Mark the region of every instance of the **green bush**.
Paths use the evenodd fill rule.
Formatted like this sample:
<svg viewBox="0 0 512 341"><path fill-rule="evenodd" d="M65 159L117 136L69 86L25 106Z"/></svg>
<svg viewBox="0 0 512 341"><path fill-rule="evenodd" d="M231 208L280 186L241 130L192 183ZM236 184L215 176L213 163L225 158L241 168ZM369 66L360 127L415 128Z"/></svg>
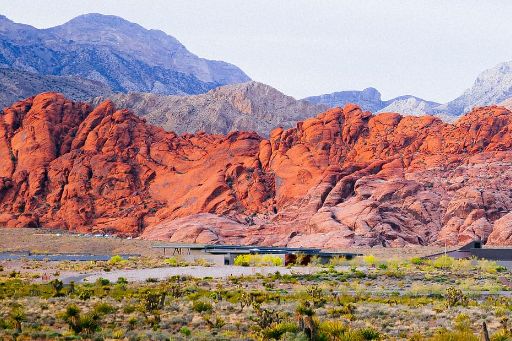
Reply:
<svg viewBox="0 0 512 341"><path fill-rule="evenodd" d="M322 321L319 325L318 327L321 333L328 336L332 339L336 340L342 338L348 330L347 326L342 322L340 321L335 321L329 320L331 321Z"/></svg>
<svg viewBox="0 0 512 341"><path fill-rule="evenodd" d="M191 334L191 330L186 326L182 326L179 331L179 332L185 336L190 336Z"/></svg>
<svg viewBox="0 0 512 341"><path fill-rule="evenodd" d="M109 260L109 264L114 265L115 265L119 264L123 262L123 258L119 255L116 255L112 256Z"/></svg>
<svg viewBox="0 0 512 341"><path fill-rule="evenodd" d="M177 267L179 264L178 259L175 257L169 257L171 258L166 258L164 261L165 264L172 267Z"/></svg>
<svg viewBox="0 0 512 341"><path fill-rule="evenodd" d="M298 326L294 323L290 322L280 322L264 329L261 332L265 340L266 339L274 339L279 340L282 336L283 334L288 333L297 333L299 330Z"/></svg>
<svg viewBox="0 0 512 341"><path fill-rule="evenodd" d="M102 315L107 315L112 313L116 311L116 310L113 306L109 304L104 302L99 302L101 303L97 303L94 307L94 310L97 314Z"/></svg>
<svg viewBox="0 0 512 341"><path fill-rule="evenodd" d="M416 265L420 265L424 264L424 260L422 258L418 257L414 257L412 258L411 258L410 262L412 263L410 264Z"/></svg>
<svg viewBox="0 0 512 341"><path fill-rule="evenodd" d="M373 255L365 255L367 256L363 256L363 260L367 266L371 266L373 267L375 266L377 262L377 258Z"/></svg>
<svg viewBox="0 0 512 341"><path fill-rule="evenodd" d="M371 328L363 328L358 331L358 334L361 335L362 339L365 340L378 340L380 337L380 333Z"/></svg>
<svg viewBox="0 0 512 341"><path fill-rule="evenodd" d="M434 260L432 263L432 264L435 268L442 269L449 269L453 266L455 261L454 258L450 257L446 255L442 255Z"/></svg>
<svg viewBox="0 0 512 341"><path fill-rule="evenodd" d="M213 309L212 304L208 302L201 300L196 300L198 301L194 301L192 307L193 311L198 312L196 313L211 312Z"/></svg>
<svg viewBox="0 0 512 341"><path fill-rule="evenodd" d="M234 261L234 265L241 266L283 266L283 261L281 257L273 255L258 255L246 254L244 255L240 255L236 257Z"/></svg>

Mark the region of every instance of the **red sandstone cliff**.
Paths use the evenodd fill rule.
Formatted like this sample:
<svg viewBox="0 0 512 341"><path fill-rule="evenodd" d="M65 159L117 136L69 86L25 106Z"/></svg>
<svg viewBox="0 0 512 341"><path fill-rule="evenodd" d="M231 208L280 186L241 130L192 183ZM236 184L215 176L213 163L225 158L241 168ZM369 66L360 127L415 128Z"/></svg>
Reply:
<svg viewBox="0 0 512 341"><path fill-rule="evenodd" d="M495 244L512 244L512 112L500 107L478 108L451 125L432 117L405 117L391 113L372 115L352 105L331 110L300 123L293 129L272 131L269 140L264 140L255 133L237 132L224 135L191 134L179 136L147 124L141 119L125 110L116 110L109 101L93 109L86 105L69 101L57 94L45 93L15 104L0 114L0 225L60 227L80 231L102 231L175 241L304 245L330 247L369 245L403 246L407 244L462 243L474 238L481 238Z"/></svg>

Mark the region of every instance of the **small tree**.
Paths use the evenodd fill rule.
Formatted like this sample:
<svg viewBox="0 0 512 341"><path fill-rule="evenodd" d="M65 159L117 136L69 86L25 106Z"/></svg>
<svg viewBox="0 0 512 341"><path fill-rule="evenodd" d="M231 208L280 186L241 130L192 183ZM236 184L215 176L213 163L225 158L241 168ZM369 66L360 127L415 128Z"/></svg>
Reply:
<svg viewBox="0 0 512 341"><path fill-rule="evenodd" d="M80 309L75 305L69 305L64 313L62 317L72 331L76 334L80 333L81 331L80 318Z"/></svg>
<svg viewBox="0 0 512 341"><path fill-rule="evenodd" d="M55 292L54 295L54 297L60 297L65 295L62 292L64 285L62 281L58 279L55 279L50 282Z"/></svg>
<svg viewBox="0 0 512 341"><path fill-rule="evenodd" d="M18 334L22 332L22 322L26 321L26 316L24 311L20 308L15 308L10 312L9 316L13 324L14 328Z"/></svg>

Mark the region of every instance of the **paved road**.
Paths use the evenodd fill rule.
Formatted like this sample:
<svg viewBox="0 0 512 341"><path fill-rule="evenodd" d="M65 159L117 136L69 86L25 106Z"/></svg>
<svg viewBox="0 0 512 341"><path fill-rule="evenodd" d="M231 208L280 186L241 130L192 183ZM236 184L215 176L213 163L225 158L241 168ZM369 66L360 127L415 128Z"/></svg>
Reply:
<svg viewBox="0 0 512 341"><path fill-rule="evenodd" d="M107 272L85 274L73 273L68 273L60 278L66 283L70 281L81 282L93 282L100 278L104 278L114 282L121 276L131 282L136 282L145 281L149 278L154 278L159 280L163 280L169 277L178 275L183 276L191 276L201 278L210 277L217 278L233 276L245 276L259 274L267 275L277 272L284 274L298 273L305 274L318 272L320 268L312 267L298 267L294 268L280 267L252 267L230 266L213 266L209 267L195 266L189 266L185 267L176 267L154 268L142 269L120 270L115 270Z"/></svg>

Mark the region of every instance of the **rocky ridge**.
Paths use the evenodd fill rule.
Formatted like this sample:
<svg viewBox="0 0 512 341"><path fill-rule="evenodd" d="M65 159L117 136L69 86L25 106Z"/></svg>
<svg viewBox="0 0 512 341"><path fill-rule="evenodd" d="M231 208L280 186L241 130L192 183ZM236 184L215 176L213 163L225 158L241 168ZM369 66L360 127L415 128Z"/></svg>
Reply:
<svg viewBox="0 0 512 341"><path fill-rule="evenodd" d="M220 85L243 82L250 80L246 74L234 65L219 61L213 61L200 58L188 51L177 39L157 30L148 30L139 25L115 16L96 14L87 14L75 18L65 24L47 29L40 29L27 25L15 23L4 16L0 16L0 67L9 68L46 75L63 76L75 76L103 83L116 92L149 92L163 94L196 94L205 92Z"/></svg>
<svg viewBox="0 0 512 341"><path fill-rule="evenodd" d="M334 93L308 97L303 100L316 104L322 104L326 105L330 108L335 107L342 107L350 103L359 105L364 110L376 113L381 112L396 112L405 115L419 115L432 114L435 107L439 106L439 103L424 100L415 96L407 95L394 98L386 101L382 100L380 92L376 89L371 87L360 91L355 90L349 91L334 92Z"/></svg>
<svg viewBox="0 0 512 341"><path fill-rule="evenodd" d="M108 96L111 92L110 88L100 82L92 81L71 76L47 76L25 71L6 68L0 68L0 109L9 105L15 102L38 94L43 92L50 91L62 93L68 98L79 101L86 101L98 96Z"/></svg>
<svg viewBox="0 0 512 341"><path fill-rule="evenodd" d="M109 98L117 107L129 109L152 124L160 126L167 130L179 133L204 131L208 133L223 134L238 130L249 131L254 131L263 136L267 136L272 129L278 126L285 128L292 128L298 121L314 116L319 113L325 111L328 107L324 105L315 105L305 101L299 101L292 98L267 85L256 82L249 82L218 87L204 94L189 96L168 96L144 93L117 94L106 97L98 97L92 101L94 106Z"/></svg>
<svg viewBox="0 0 512 341"><path fill-rule="evenodd" d="M57 227L80 231L98 231L174 241L189 242L319 246L329 248L360 246L387 246L426 245L438 243L459 244L478 237L492 244L511 244L512 178L512 113L505 108L493 106L476 109L453 124L448 124L432 116L405 117L392 113L373 115L353 105L327 111L297 124L295 128L273 130L267 140L251 132L232 132L226 135L212 135L203 133L178 135L153 126L126 110L117 110L111 101L106 101L93 109L90 105L72 102L57 94L47 93L16 103L0 115L0 170L0 224L10 227L33 226Z"/></svg>
<svg viewBox="0 0 512 341"><path fill-rule="evenodd" d="M470 111L475 107L480 106L493 105L501 102L512 96L512 61L508 61L497 65L480 73L471 87L464 92L461 96L445 104L439 106L434 109L433 113L445 113L454 116L459 116Z"/></svg>

